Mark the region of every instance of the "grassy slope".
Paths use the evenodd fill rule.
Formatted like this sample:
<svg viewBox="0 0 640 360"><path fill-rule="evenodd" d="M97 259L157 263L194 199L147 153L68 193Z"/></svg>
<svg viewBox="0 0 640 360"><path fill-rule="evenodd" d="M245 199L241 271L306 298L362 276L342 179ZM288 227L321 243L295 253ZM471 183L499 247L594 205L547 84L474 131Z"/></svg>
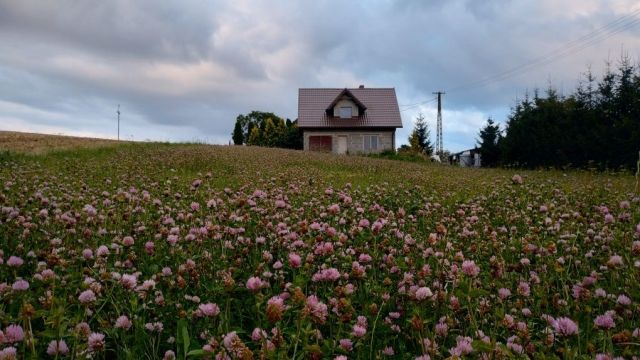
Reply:
<svg viewBox="0 0 640 360"><path fill-rule="evenodd" d="M119 144L116 140L77 137L58 135L51 135L31 133L4 131L0 131L0 152L5 151L10 151L33 154L41 154L46 153L52 150L102 147Z"/></svg>
<svg viewBox="0 0 640 360"><path fill-rule="evenodd" d="M12 181L16 184L14 198L0 196L0 207L25 198L18 196L18 190L37 184L46 188L45 182L53 185L60 203L70 202L63 206L65 211L69 208L80 209L87 203L100 198L102 191L109 191L114 197L131 186L141 190L147 189L168 204L174 204L179 208L186 208L193 199L205 204L207 195L226 188L251 194L255 189L283 190L294 208L316 206L324 200L310 200L309 197L321 198L324 188L330 186L341 190L348 182L354 186L349 195L367 204L376 202L393 209L403 207L412 215L426 202L444 204L441 213L451 220L456 209L475 207L482 216L481 224L496 227L507 224L518 226L520 232L508 243L495 245L503 248L479 250L478 259L484 259L482 265L487 270L486 260L491 252L501 252L510 263L517 263L519 252L511 252L503 246L519 246L523 235L541 243L557 240L557 236L537 232L542 227L536 210L540 204L551 204L562 209L580 209L589 214L597 203L614 208L633 191L634 178L624 174L599 174L577 171L565 173L557 171L521 171L494 169L467 169L424 163L415 163L350 156L341 156L276 149L197 145L191 144L123 143L105 147L76 147L37 154L10 152L0 156L0 183ZM584 275L567 272L569 278L550 277L555 283L548 283L544 290L559 289ZM136 223L117 214L108 221L118 221L118 231L131 232ZM526 190L505 185L516 171L525 177ZM425 229L410 230L417 237L425 235L439 219L437 210L434 217L426 219ZM196 196L188 190L193 179L205 179L205 183ZM637 298L637 285L626 285L633 300ZM616 249L624 249L616 242L629 239L628 233L611 245ZM527 204L532 204L531 216L524 216ZM264 230L257 221L246 226ZM121 198L115 206L126 207L128 203ZM315 209L305 209L311 218L317 215ZM568 228L582 229L579 221L576 226L572 220ZM230 207L227 211L243 214L240 208ZM58 149L67 147L63 140L58 139ZM540 305L536 313L547 310L547 305ZM129 214L137 219L146 215ZM235 299L243 304L245 297ZM464 246L455 239L455 246ZM456 225L455 221L451 224L453 233ZM152 220L147 226L156 227ZM631 222L638 223L637 215ZM250 330L252 326L240 324ZM24 192L31 194L35 188ZM245 280L248 274L237 280Z"/></svg>
<svg viewBox="0 0 640 360"><path fill-rule="evenodd" d="M119 143L107 140L18 133L0 132L0 157L0 161L11 159L20 161L25 167L40 166L58 169L67 169L77 174L81 173L88 177L144 175L150 179L157 180L173 177L189 180L210 172L214 175L214 183L221 188L247 185L260 179L264 181L273 179L285 182L289 179L304 179L311 184L340 187L347 183L359 186L386 183L402 187L420 187L427 193L436 192L447 197L457 197L482 193L492 182L509 177L516 172L528 177L556 182L563 190L586 191L599 183L610 182L617 187L633 190L634 177L624 174L598 174L582 171L532 171L493 169L468 169L425 163L415 163L350 156L342 156L286 150L249 147L233 147L190 144L142 143Z"/></svg>

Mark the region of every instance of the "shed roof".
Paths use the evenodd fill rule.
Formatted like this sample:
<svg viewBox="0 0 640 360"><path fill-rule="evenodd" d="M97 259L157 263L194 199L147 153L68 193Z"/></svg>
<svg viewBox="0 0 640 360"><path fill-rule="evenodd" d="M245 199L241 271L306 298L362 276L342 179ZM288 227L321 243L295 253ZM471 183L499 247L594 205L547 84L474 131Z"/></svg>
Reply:
<svg viewBox="0 0 640 360"><path fill-rule="evenodd" d="M299 128L356 127L385 127L402 128L402 122L394 88L359 88L299 88L298 109L298 124ZM351 94L366 110L360 116L347 119L332 116L326 109L345 93Z"/></svg>

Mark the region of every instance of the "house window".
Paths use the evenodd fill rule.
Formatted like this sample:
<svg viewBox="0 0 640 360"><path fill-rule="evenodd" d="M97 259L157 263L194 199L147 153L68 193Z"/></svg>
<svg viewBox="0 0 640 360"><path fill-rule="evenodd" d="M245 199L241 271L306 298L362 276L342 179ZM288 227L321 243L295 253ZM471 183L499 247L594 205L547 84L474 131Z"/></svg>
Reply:
<svg viewBox="0 0 640 360"><path fill-rule="evenodd" d="M340 107L340 118L351 118L352 116L352 107Z"/></svg>
<svg viewBox="0 0 640 360"><path fill-rule="evenodd" d="M378 150L378 135L365 135L363 136L364 146L364 151L367 151Z"/></svg>

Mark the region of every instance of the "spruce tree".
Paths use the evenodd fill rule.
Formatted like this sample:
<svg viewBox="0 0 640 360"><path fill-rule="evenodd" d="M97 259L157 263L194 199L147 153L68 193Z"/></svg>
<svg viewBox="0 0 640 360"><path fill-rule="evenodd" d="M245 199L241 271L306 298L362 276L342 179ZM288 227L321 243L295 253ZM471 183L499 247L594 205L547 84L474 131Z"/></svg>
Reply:
<svg viewBox="0 0 640 360"><path fill-rule="evenodd" d="M408 140L410 145L411 150L415 152L420 153L422 152L422 149L416 129L414 127L414 129L410 135Z"/></svg>
<svg viewBox="0 0 640 360"><path fill-rule="evenodd" d="M430 132L428 128L427 124L423 115L420 113L416 119L416 121L414 128L408 139L412 150L419 153L423 153L430 156L433 152L433 146L430 140Z"/></svg>
<svg viewBox="0 0 640 360"><path fill-rule="evenodd" d="M419 145L420 151L430 156L433 152L433 146L430 140L430 132L426 123L425 118L421 112L416 119L415 130Z"/></svg>
<svg viewBox="0 0 640 360"><path fill-rule="evenodd" d="M494 124L493 120L489 118L485 127L480 130L478 142L479 149L481 156L481 162L482 166L490 167L497 166L500 156L499 142L501 137L500 128L498 124Z"/></svg>

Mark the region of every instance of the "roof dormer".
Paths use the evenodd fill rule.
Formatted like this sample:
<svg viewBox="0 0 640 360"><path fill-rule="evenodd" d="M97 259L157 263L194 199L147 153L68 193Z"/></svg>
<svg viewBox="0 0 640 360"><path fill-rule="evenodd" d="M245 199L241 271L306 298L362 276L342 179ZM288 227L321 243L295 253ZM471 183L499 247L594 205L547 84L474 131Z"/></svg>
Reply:
<svg viewBox="0 0 640 360"><path fill-rule="evenodd" d="M332 102L327 108L326 112L329 117L347 119L356 118L365 114L366 107L358 98L354 96L352 92L345 88Z"/></svg>

